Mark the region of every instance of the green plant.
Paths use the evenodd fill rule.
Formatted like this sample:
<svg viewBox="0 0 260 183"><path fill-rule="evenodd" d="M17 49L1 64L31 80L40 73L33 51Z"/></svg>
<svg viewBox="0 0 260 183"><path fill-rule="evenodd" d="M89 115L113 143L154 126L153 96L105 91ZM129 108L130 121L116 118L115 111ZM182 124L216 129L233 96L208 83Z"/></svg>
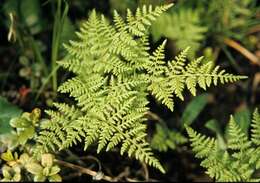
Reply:
<svg viewBox="0 0 260 183"><path fill-rule="evenodd" d="M1 159L5 161L2 167L3 177L0 181L43 181L48 179L50 181L61 181L61 177L57 174L61 169L56 165L54 165L54 156L51 154L41 154L38 159L33 158L32 154L34 150L35 146L35 139L39 125L42 121L40 118L41 111L37 108L30 113L24 111L20 116L14 117L10 121L5 121L5 123L10 123L12 130L4 133L0 135L1 148L7 152L1 154Z"/></svg>
<svg viewBox="0 0 260 183"><path fill-rule="evenodd" d="M9 0L4 2L3 3L3 12L5 17L4 24L9 29L8 40L13 43L10 48L15 47L17 50L15 54L14 62L19 59L19 76L29 81L30 89L35 98L34 102L37 102L41 94L45 91L50 88L52 89L53 96L55 96L57 89L57 84L58 80L57 73L59 66L57 66L56 61L62 57L65 49L62 47L62 43L67 43L69 39L73 39L74 26L67 15L69 7L67 1L63 0L51 1L47 1L43 4L38 0L26 0L22 1L16 0ZM49 33L52 38L50 49L48 49L49 44L42 35L47 34ZM44 7L53 10L48 15L43 16ZM7 75L4 79L1 87L2 90L6 84L9 74L7 71ZM49 21L53 17L54 21ZM50 55L50 60L47 56ZM50 30L52 30L52 36L50 31ZM49 54L47 51L51 50Z"/></svg>
<svg viewBox="0 0 260 183"><path fill-rule="evenodd" d="M188 49L185 50L173 60L166 63L164 60L164 54L165 40L150 56L149 51L148 34L147 27L152 24L150 23L173 5L169 4L164 6L159 6L154 9L150 6L145 6L138 8L135 15L128 9L126 23L115 10L114 15L114 25L111 25L103 16L99 16L93 10L87 22L83 23L77 35L79 39L76 41L71 41L69 45L64 45L68 52L67 59L59 63L62 67L76 74L73 78L69 79L58 88L61 93L67 93L75 100L75 104L70 105L62 103L55 103L57 111L49 110L46 112L52 118L42 125L42 131L37 139L38 145L35 152L36 156L45 152L52 150L68 148L74 144L84 141L85 145L85 150L91 145L97 143L97 153L104 149L108 151L121 144L121 154L128 153L128 156L133 156L137 159L157 168L162 172L166 172L159 162L154 156L149 145L145 138L147 134L145 121L147 120L145 116L149 109L147 95L151 94L159 101L173 111L174 95L183 100L183 91L185 87L194 95L196 94L196 87L197 85L204 89L213 84L217 85L218 82L224 83L236 81L245 77L225 73L225 71L219 71L219 67L213 68L212 63L202 64L200 58L187 63L186 56Z"/></svg>
<svg viewBox="0 0 260 183"><path fill-rule="evenodd" d="M15 149L16 147L20 145L25 146L26 143L27 145L27 141L34 138L36 134L36 129L39 125L40 121L40 109L36 108L30 113L26 112L25 112L21 114L21 115L17 117L13 117L10 121L6 121L3 123L8 123L13 128L5 133L4 133L0 135L0 142L4 144L3 146L7 146L9 150Z"/></svg>
<svg viewBox="0 0 260 183"><path fill-rule="evenodd" d="M182 50L189 46L192 48L192 52L190 52L189 56L194 59L196 53L206 36L207 27L201 25L201 22L199 17L199 13L198 11L194 11L190 9L184 9L184 8L177 11L173 11L170 13L165 13L155 22L151 28L151 32L155 41L158 41L162 36L170 39L173 40L176 46L178 51ZM161 28L164 27L164 29Z"/></svg>
<svg viewBox="0 0 260 183"><path fill-rule="evenodd" d="M258 110L254 110L253 119L251 125L251 138L245 133L241 127L237 124L232 116L229 122L227 130L226 141L227 141L225 145L220 146L220 141L214 138L207 137L196 132L190 127L186 127L188 133L190 137L191 145L195 153L197 158L204 159L201 163L202 167L206 168L206 172L210 177L215 179L218 181L251 181L260 181L259 171L260 167L260 142L259 144L260 136L260 116Z"/></svg>
<svg viewBox="0 0 260 183"><path fill-rule="evenodd" d="M187 138L183 136L180 132L171 129L171 130L164 125L158 124L156 124L156 128L155 132L151 141L151 147L161 152L166 152L170 149L175 151L176 147L187 142Z"/></svg>
<svg viewBox="0 0 260 183"><path fill-rule="evenodd" d="M22 112L23 111L16 106L10 103L4 98L0 96L0 112L1 110L0 117L0 135L7 133L9 133L12 129L11 125L9 123L10 120L15 117L19 116Z"/></svg>
<svg viewBox="0 0 260 183"><path fill-rule="evenodd" d="M34 175L34 181L37 182L41 181L42 182L46 180L47 179L51 182L60 182L61 180L61 178L59 174L57 173L61 170L60 169L57 165L54 165L54 158L52 154L43 154L41 158L41 162L31 162L25 165L26 170L32 174Z"/></svg>
<svg viewBox="0 0 260 183"><path fill-rule="evenodd" d="M41 162L37 161L31 157L26 153L21 154L19 158L17 153L12 154L11 150L6 152L6 153L1 154L1 158L6 161L6 163L2 168L3 175L3 179L0 180L4 182L14 181L18 182L19 181L33 181L37 182L41 181L42 182L46 180L47 178L51 183L52 181L56 182L60 182L61 180L61 176L57 173L61 170L58 166L53 164L54 159L52 154L45 154L41 155Z"/></svg>
<svg viewBox="0 0 260 183"><path fill-rule="evenodd" d="M254 65L260 65L259 60L250 49L250 40L248 35L258 30L259 19L256 17L259 13L259 8L256 0L238 0L212 1L183 0L177 2L173 11L166 13L157 20L152 27L151 32L155 41L157 41L162 37L170 38L177 51L183 49L187 46L192 46L192 51L189 56L193 59L203 47L206 56L210 53L211 60L217 60L219 54L223 51L230 63L237 71L241 72L242 68L237 63L236 58L227 46L237 51L246 57ZM212 49L212 53L208 52Z"/></svg>
<svg viewBox="0 0 260 183"><path fill-rule="evenodd" d="M176 149L187 142L188 140L182 133L182 131L185 125L189 125L193 123L198 117L198 116L203 110L207 104L209 102L212 100L212 96L208 93L204 93L193 98L188 104L184 110L182 114L180 122L181 124L179 129L173 129L168 128L167 124L165 121L155 114L150 112L148 113L151 120L155 120L160 123L155 124L155 130L151 139L151 146L152 148L161 152L167 152L169 149L174 150Z"/></svg>

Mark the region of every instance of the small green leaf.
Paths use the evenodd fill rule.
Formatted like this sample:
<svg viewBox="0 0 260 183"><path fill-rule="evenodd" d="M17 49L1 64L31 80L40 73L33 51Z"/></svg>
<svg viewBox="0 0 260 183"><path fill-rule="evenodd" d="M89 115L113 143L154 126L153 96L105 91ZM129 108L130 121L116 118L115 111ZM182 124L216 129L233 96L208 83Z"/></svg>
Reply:
<svg viewBox="0 0 260 183"><path fill-rule="evenodd" d="M47 167L52 167L53 163L53 155L51 154L43 154L41 160L41 162L42 166Z"/></svg>
<svg viewBox="0 0 260 183"><path fill-rule="evenodd" d="M6 166L5 165L2 169L3 177L7 179L10 179L11 177L10 173L8 172L12 169L10 167Z"/></svg>
<svg viewBox="0 0 260 183"><path fill-rule="evenodd" d="M15 174L12 179L13 181L18 182L21 180L21 174L19 173L15 173Z"/></svg>
<svg viewBox="0 0 260 183"><path fill-rule="evenodd" d="M188 126L193 123L194 119L195 120L205 107L208 102L209 94L205 94L207 93L200 95L194 98L188 105L185 109L183 113L181 121L182 121L182 125L188 125Z"/></svg>
<svg viewBox="0 0 260 183"><path fill-rule="evenodd" d="M10 121L10 125L15 128L26 128L31 126L32 124L30 121L22 117L17 117L19 118L12 118Z"/></svg>
<svg viewBox="0 0 260 183"><path fill-rule="evenodd" d="M46 177L41 174L38 174L34 176L34 182L44 182L46 179Z"/></svg>
<svg viewBox="0 0 260 183"><path fill-rule="evenodd" d="M37 163L29 163L31 164L27 164L26 167L27 171L35 175L40 174L42 174L43 169L41 165Z"/></svg>
<svg viewBox="0 0 260 183"><path fill-rule="evenodd" d="M19 146L18 142L18 138L17 134L13 133L5 133L7 134L0 135L0 143L1 141L3 145L7 147L9 147L7 148L11 150L14 149L18 144Z"/></svg>
<svg viewBox="0 0 260 183"><path fill-rule="evenodd" d="M50 167L44 167L42 173L43 175L47 177L48 176L49 176L50 171Z"/></svg>
<svg viewBox="0 0 260 183"><path fill-rule="evenodd" d="M57 166L53 166L51 169L50 174L49 172L49 176L51 176L57 174L59 171L60 173L60 168Z"/></svg>
<svg viewBox="0 0 260 183"><path fill-rule="evenodd" d="M0 180L2 181L0 182L11 182L10 178L4 178Z"/></svg>
<svg viewBox="0 0 260 183"><path fill-rule="evenodd" d="M62 180L61 176L57 174L51 176L47 179L51 182L61 182Z"/></svg>
<svg viewBox="0 0 260 183"><path fill-rule="evenodd" d="M11 118L18 117L22 112L22 110L16 106L10 103L4 98L0 96L0 135L6 133L10 133L10 132L12 129L9 123L11 119Z"/></svg>
<svg viewBox="0 0 260 183"><path fill-rule="evenodd" d="M28 154L26 153L24 153L20 156L19 161L21 164L26 165L26 163L30 161L30 158Z"/></svg>
<svg viewBox="0 0 260 183"><path fill-rule="evenodd" d="M30 114L30 118L33 124L35 124L40 120L41 114L41 110L38 108L37 108L33 109L33 110Z"/></svg>
<svg viewBox="0 0 260 183"><path fill-rule="evenodd" d="M13 172L20 173L21 173L21 168L19 164L18 163L14 163L16 164L11 168L15 171Z"/></svg>
<svg viewBox="0 0 260 183"><path fill-rule="evenodd" d="M218 121L216 119L212 119L210 120L205 123L205 127L206 127L216 133L221 133L221 131Z"/></svg>
<svg viewBox="0 0 260 183"><path fill-rule="evenodd" d="M34 127L30 127L28 128L27 128L23 131L19 132L19 143L23 145L28 141L26 140L33 138L34 134L35 134L35 130Z"/></svg>
<svg viewBox="0 0 260 183"><path fill-rule="evenodd" d="M13 161L14 159L12 152L9 150L6 152L1 154L1 159L2 159L8 162L9 161Z"/></svg>

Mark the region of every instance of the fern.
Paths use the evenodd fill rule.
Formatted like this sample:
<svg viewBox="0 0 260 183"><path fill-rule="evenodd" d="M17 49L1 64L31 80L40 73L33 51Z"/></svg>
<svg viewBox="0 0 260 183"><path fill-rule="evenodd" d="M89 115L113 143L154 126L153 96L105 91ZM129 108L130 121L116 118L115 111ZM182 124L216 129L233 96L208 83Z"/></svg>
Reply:
<svg viewBox="0 0 260 183"><path fill-rule="evenodd" d="M166 13L161 16L154 24L152 27L151 31L154 39L156 41L161 37L163 36L172 40L174 40L178 51L182 50L189 46L192 48L192 52L189 53L190 58L194 58L195 54L195 53L199 48L201 43L205 38L205 34L207 30L207 28L199 24L201 24L199 17L199 12L188 9L183 8L178 11L179 12L174 11L173 13ZM165 29L161 29L161 27L165 27Z"/></svg>
<svg viewBox="0 0 260 183"><path fill-rule="evenodd" d="M163 125L156 124L156 130L154 135L151 141L151 147L161 152L166 152L170 149L175 150L177 145L179 145L183 144L187 142L187 139L180 133L176 131L168 129L166 126L161 126Z"/></svg>
<svg viewBox="0 0 260 183"><path fill-rule="evenodd" d="M247 136L237 124L232 116L229 123L228 128L227 149L223 150L218 146L218 142L216 139L207 137L196 132L191 128L187 126L187 132L188 132L193 150L196 154L197 158L203 159L201 166L207 169L206 173L212 178L214 178L218 181L237 181L241 182L248 181L255 181L260 182L260 177L255 177L255 173L260 167L260 154L259 137L260 131L259 127L260 121L260 116L257 110L256 110L253 117L252 124L252 137L250 141Z"/></svg>
<svg viewBox="0 0 260 183"><path fill-rule="evenodd" d="M68 94L75 100L75 104L71 105L55 103L56 111L52 110L46 111L51 119L43 125L38 140L38 144L35 150L35 155L52 150L68 148L77 143L84 143L85 151L90 145L97 144L97 152L108 151L119 145L122 156L127 153L129 157L133 156L137 159L165 172L162 166L154 156L150 147L146 140L146 119L145 115L149 109L147 95L152 94L157 100L166 105L169 109L173 110L173 97L176 95L183 100L183 90L186 86L194 95L195 93L197 84L203 88L209 87L213 81L215 85L220 81L221 83L232 82L245 77L227 74L222 71L218 72L219 68L212 68L212 65L204 65L200 63L200 59L187 63L186 56L187 50L184 51L172 61L164 62L164 48L167 41L163 42L151 55L148 39L148 34L147 30L151 23L173 5L169 5L159 6L155 8L144 6L133 13L128 9L126 21L115 11L114 14L114 25L108 22L103 15L99 16L93 10L88 20L81 25L80 32L77 32L78 39L65 46L67 50L68 54L65 60L59 62L60 65L67 70L72 72L76 75L68 80L59 87L59 92Z"/></svg>

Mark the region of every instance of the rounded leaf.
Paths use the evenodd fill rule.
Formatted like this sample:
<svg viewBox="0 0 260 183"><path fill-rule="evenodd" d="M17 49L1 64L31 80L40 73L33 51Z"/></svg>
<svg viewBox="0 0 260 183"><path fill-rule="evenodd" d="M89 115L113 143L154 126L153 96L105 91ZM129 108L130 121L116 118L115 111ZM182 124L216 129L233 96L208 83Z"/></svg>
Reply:
<svg viewBox="0 0 260 183"><path fill-rule="evenodd" d="M20 132L19 137L19 143L23 145L28 141L26 140L33 138L34 134L35 134L35 130L34 127L29 127L28 129L27 127L24 131Z"/></svg>
<svg viewBox="0 0 260 183"><path fill-rule="evenodd" d="M47 179L46 178L44 175L40 174L36 175L34 177L34 182L43 182Z"/></svg>
<svg viewBox="0 0 260 183"><path fill-rule="evenodd" d="M21 180L21 174L19 173L15 173L15 174L12 179L13 181L18 182Z"/></svg>
<svg viewBox="0 0 260 183"><path fill-rule="evenodd" d="M54 159L52 154L47 153L49 154L44 154L42 155L41 164L45 167L51 167L53 164L53 159Z"/></svg>
<svg viewBox="0 0 260 183"><path fill-rule="evenodd" d="M47 179L51 182L61 182L62 180L61 176L57 174L51 176Z"/></svg>
<svg viewBox="0 0 260 183"><path fill-rule="evenodd" d="M61 169L57 166L53 166L51 169L51 172L50 170L49 176L51 176L57 174L60 170Z"/></svg>
<svg viewBox="0 0 260 183"><path fill-rule="evenodd" d="M11 176L9 172L11 169L10 167L6 166L5 165L2 169L2 173L4 178L9 179L11 178Z"/></svg>
<svg viewBox="0 0 260 183"><path fill-rule="evenodd" d="M26 165L26 167L27 171L35 175L40 174L42 173L43 169L41 165L37 163L30 163Z"/></svg>
<svg viewBox="0 0 260 183"><path fill-rule="evenodd" d="M37 108L33 109L33 111L31 113L30 117L33 123L34 124L35 124L39 121L41 114L41 110L38 108Z"/></svg>
<svg viewBox="0 0 260 183"><path fill-rule="evenodd" d="M42 174L45 176L49 176L50 171L50 167L46 167L44 168L43 169Z"/></svg>
<svg viewBox="0 0 260 183"><path fill-rule="evenodd" d="M1 154L1 159L2 159L8 162L9 161L13 161L14 159L12 152L9 150L6 152Z"/></svg>
<svg viewBox="0 0 260 183"><path fill-rule="evenodd" d="M24 165L29 161L30 161L30 158L28 154L26 153L24 153L20 156L19 161L20 163Z"/></svg>
<svg viewBox="0 0 260 183"><path fill-rule="evenodd" d="M19 118L15 118L11 119L10 124L12 127L17 128L26 128L31 126L31 121L27 120L26 118L20 117Z"/></svg>
<svg viewBox="0 0 260 183"><path fill-rule="evenodd" d="M0 180L2 182L10 182L12 181L8 178L4 178Z"/></svg>
<svg viewBox="0 0 260 183"><path fill-rule="evenodd" d="M12 168L15 173L16 173L20 174L21 172L21 168L19 164L17 164L13 167Z"/></svg>

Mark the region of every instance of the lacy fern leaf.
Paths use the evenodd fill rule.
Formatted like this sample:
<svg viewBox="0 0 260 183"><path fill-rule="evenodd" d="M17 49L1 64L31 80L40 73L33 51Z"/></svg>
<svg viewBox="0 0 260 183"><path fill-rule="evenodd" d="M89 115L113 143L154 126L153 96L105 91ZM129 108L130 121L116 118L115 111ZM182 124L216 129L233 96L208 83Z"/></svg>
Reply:
<svg viewBox="0 0 260 183"><path fill-rule="evenodd" d="M50 116L50 120L43 125L38 140L38 145L35 151L36 155L41 152L58 149L66 149L77 143L85 143L85 151L90 145L97 144L97 151L98 153L104 150L108 151L116 147L120 147L122 155L127 153L129 157L133 157L150 165L158 169L162 172L165 172L159 161L155 158L149 145L146 140L146 123L147 119L145 114L149 111L148 105L149 101L147 97L150 93L159 101L173 111L173 101L174 95L184 100L183 91L186 86L195 96L196 84L203 88L210 86L212 82L216 84L219 80L222 83L235 81L244 77L227 74L222 71L218 72L218 67L212 69L212 65L206 65L202 64L197 60L187 63L186 57L187 49L173 60L167 63L164 59L164 49L167 41L163 42L151 55L148 39L148 28L155 19L172 6L171 4L154 8L145 6L138 9L135 14L128 10L126 21L116 12L114 14L114 24L111 24L102 16L97 15L93 10L88 20L82 24L79 32L77 32L78 40L72 41L65 47L68 53L65 60L58 62L61 66L69 71L73 72L75 76L63 83L59 88L59 92L68 94L75 100L74 104L70 106L66 104L55 104L56 111L51 110L46 112Z"/></svg>
<svg viewBox="0 0 260 183"><path fill-rule="evenodd" d="M156 130L151 141L151 147L161 152L167 152L169 148L170 149L175 150L177 146L183 144L187 142L187 138L185 137L179 132L172 130L168 129L166 126L158 124L156 124Z"/></svg>
<svg viewBox="0 0 260 183"><path fill-rule="evenodd" d="M196 154L197 158L203 159L201 166L207 169L206 173L212 178L214 178L218 181L237 181L241 182L248 181L255 181L260 182L260 177L255 177L254 173L260 169L260 151L259 140L255 140L259 137L259 132L260 116L257 110L256 110L253 117L252 124L252 136L251 141L247 136L245 132L244 133L231 115L231 118L228 126L227 143L227 149L223 150L218 145L218 141L214 138L210 138L200 134L196 132L190 127L186 127L191 142L191 146Z"/></svg>
<svg viewBox="0 0 260 183"><path fill-rule="evenodd" d="M199 16L199 12L189 9L187 9L183 8L178 11L172 11L172 13L164 13L153 25L151 30L154 40L156 41L162 36L174 40L178 51L182 50L189 46L192 47L192 52L190 52L189 56L194 59L195 53L199 47L201 42L206 38L205 34L207 30L207 27L202 26L200 20ZM161 29L161 27L165 27L165 29Z"/></svg>

